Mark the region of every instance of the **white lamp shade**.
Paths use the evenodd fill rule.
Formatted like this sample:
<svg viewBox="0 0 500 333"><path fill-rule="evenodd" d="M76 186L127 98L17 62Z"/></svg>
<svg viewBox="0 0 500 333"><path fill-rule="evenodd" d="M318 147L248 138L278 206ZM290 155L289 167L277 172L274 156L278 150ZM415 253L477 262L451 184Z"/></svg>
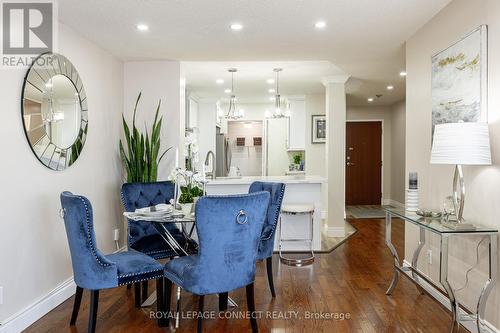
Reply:
<svg viewBox="0 0 500 333"><path fill-rule="evenodd" d="M475 165L491 165L491 157L488 123L468 122L470 123L452 123L440 124L435 126L434 136L431 155L431 164Z"/></svg>

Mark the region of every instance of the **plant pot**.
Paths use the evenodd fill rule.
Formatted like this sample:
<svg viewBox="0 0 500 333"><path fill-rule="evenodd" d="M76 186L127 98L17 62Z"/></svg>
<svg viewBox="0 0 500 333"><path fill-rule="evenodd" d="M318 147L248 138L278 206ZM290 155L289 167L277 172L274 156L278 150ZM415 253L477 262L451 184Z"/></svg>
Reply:
<svg viewBox="0 0 500 333"><path fill-rule="evenodd" d="M193 208L193 203L184 203L179 205L181 205L181 207L182 213L186 216L190 216Z"/></svg>

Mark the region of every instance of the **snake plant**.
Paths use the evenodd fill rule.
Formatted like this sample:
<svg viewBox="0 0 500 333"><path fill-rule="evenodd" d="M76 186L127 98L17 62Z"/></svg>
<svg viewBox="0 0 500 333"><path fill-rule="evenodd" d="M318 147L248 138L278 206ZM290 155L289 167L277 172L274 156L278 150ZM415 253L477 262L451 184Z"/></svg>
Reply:
<svg viewBox="0 0 500 333"><path fill-rule="evenodd" d="M125 169L127 173L127 182L153 182L157 181L158 170L158 166L164 156L171 148L166 149L160 156L160 135L162 123L162 116L159 117L159 112L161 105L161 99L157 106L153 124L149 132L146 126L145 133L140 133L136 125L136 119L137 109L142 93L142 91L137 98L134 109L132 123L132 131L127 123L123 114L122 115L123 129L127 147L127 152L121 139L119 145L121 158Z"/></svg>

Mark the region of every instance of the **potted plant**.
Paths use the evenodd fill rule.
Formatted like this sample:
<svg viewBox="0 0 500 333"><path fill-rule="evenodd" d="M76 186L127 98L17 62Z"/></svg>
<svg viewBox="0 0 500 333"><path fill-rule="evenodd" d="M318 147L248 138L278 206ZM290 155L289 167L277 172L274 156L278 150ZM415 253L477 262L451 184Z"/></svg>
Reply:
<svg viewBox="0 0 500 333"><path fill-rule="evenodd" d="M160 135L162 124L162 118L159 114L161 103L161 99L157 106L153 124L150 130L145 127L145 133L140 133L136 125L136 119L137 109L142 93L140 93L136 101L133 114L132 125L131 129L122 114L123 127L127 150L126 151L121 139L119 145L121 159L127 174L127 182L153 182L157 181L157 176L158 166L164 156L172 147L168 148L160 154Z"/></svg>
<svg viewBox="0 0 500 333"><path fill-rule="evenodd" d="M184 170L180 168L176 168L171 174L169 178L172 182L176 183L180 190L180 194L178 198L178 202L184 215L190 215L194 210L194 206L199 197L203 196L204 190L203 192L204 183L202 174L188 170Z"/></svg>
<svg viewBox="0 0 500 333"><path fill-rule="evenodd" d="M294 169L296 170L300 170L300 166L302 161L302 155L299 153L297 153L293 155Z"/></svg>

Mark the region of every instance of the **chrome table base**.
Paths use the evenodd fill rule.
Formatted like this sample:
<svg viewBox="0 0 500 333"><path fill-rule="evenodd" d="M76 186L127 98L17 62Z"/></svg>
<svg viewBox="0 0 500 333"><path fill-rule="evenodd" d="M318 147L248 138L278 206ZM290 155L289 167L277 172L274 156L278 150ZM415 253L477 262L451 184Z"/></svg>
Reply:
<svg viewBox="0 0 500 333"><path fill-rule="evenodd" d="M440 237L440 283L446 291L451 306L452 320L450 327L450 333L458 333L461 322L470 321L475 321L477 326L477 331L482 333L482 322L488 297L497 279L498 251L498 243L497 233L470 233L459 232L455 233L437 233ZM460 314L460 305L456 297L455 292L448 279L449 241L452 235L471 236L483 236L488 238L489 276L483 287L477 302L475 313L463 315ZM385 295L391 295L398 282L400 272L411 272L411 276L407 274L403 274L416 284L420 292L424 292L422 284L422 279L433 284L418 272L418 259L426 240L425 234L426 230L420 226L420 236L419 243L413 254L412 259L411 266L402 265L397 252L391 240L392 214L387 210L385 225L385 242L394 258L394 270L392 279Z"/></svg>

